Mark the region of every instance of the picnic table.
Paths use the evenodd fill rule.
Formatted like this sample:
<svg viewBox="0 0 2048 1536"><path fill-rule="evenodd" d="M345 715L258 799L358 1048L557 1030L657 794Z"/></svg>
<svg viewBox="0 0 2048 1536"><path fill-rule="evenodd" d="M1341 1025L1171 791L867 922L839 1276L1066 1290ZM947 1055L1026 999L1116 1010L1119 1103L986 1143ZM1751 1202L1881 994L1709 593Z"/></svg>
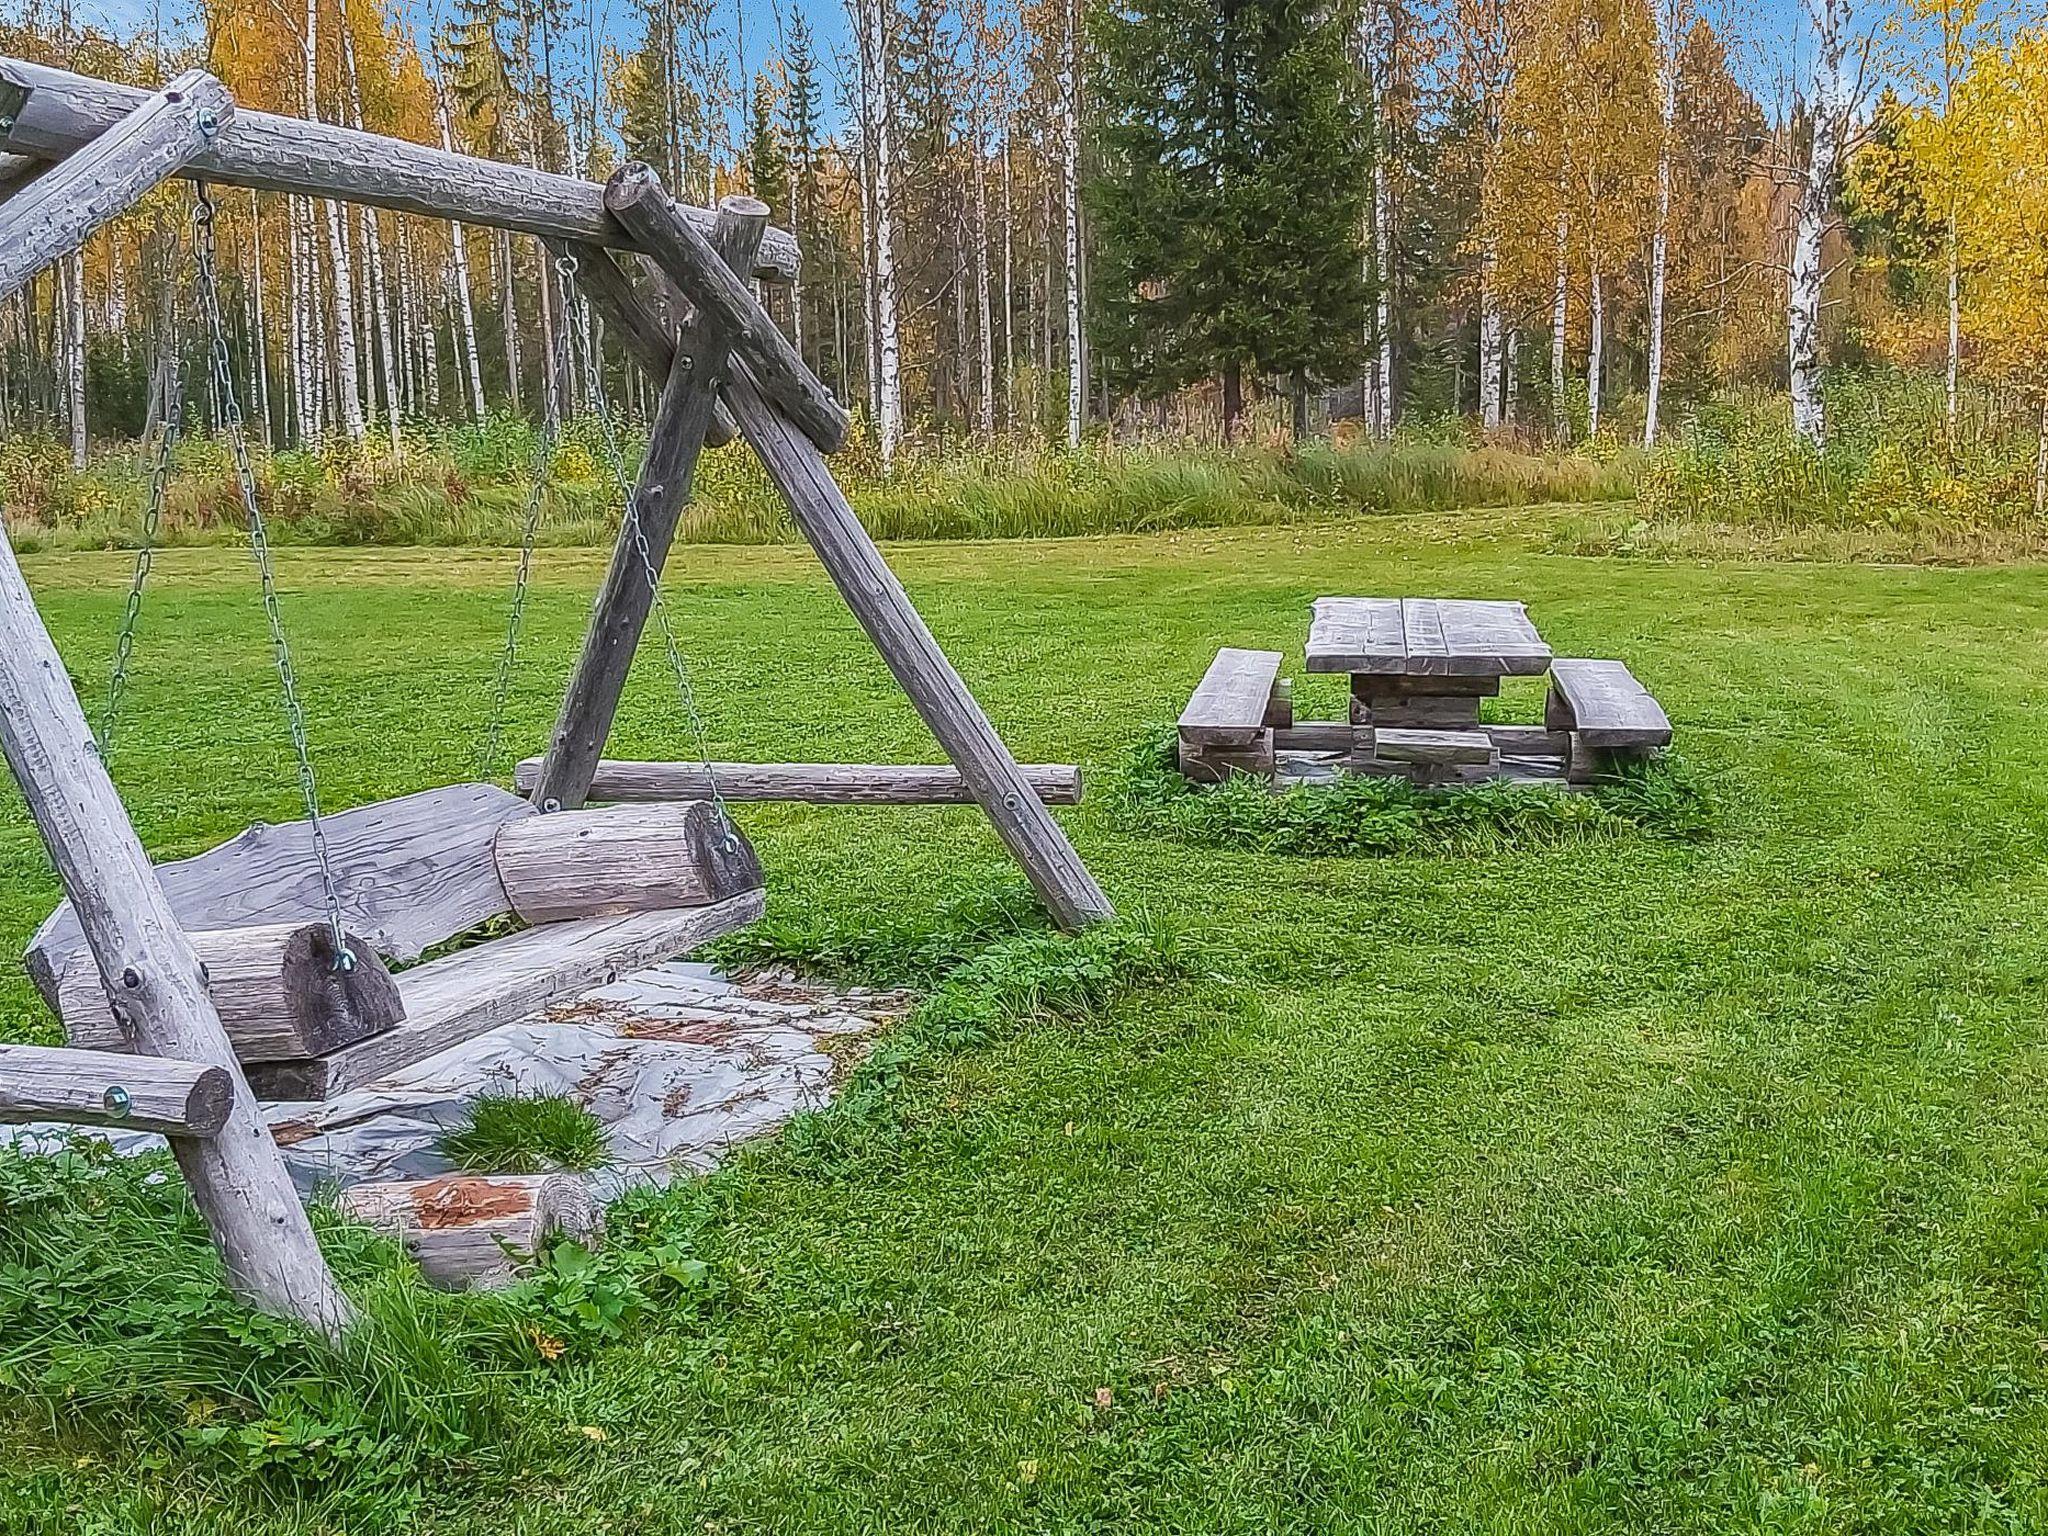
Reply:
<svg viewBox="0 0 2048 1536"><path fill-rule="evenodd" d="M1179 720L1179 759L1183 773L1200 783L1248 773L1278 783L1316 781L1347 772L1401 777L1426 786L1478 782L1495 777L1583 783L1619 757L1657 750L1671 739L1670 722L1620 661L1556 660L1519 601L1409 597L1325 597L1316 599L1305 653L1308 672L1350 675L1349 718L1340 722L1296 721L1280 652L1225 647L1218 652ZM1503 678L1546 674L1552 677L1543 726L1481 723L1480 700L1500 693Z"/></svg>
<svg viewBox="0 0 2048 1536"><path fill-rule="evenodd" d="M1503 677L1543 674L1553 657L1520 602L1419 597L1326 597L1315 600L1306 653L1307 671L1351 675L1350 723L1355 732L1353 769L1444 782L1482 778L1500 771L1500 745L1480 726L1480 698L1498 694Z"/></svg>
<svg viewBox="0 0 2048 1536"><path fill-rule="evenodd" d="M1477 678L1540 675L1551 665L1552 653L1528 617L1524 604L1514 601L1423 598L1327 597L1316 600L1305 654L1308 672L1348 673L1356 677Z"/></svg>

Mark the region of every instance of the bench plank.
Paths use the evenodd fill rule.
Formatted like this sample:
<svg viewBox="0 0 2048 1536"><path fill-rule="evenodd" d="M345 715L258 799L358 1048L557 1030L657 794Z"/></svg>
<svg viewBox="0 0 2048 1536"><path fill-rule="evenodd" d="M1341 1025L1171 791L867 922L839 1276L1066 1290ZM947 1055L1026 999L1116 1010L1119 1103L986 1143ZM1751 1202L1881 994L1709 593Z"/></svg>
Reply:
<svg viewBox="0 0 2048 1536"><path fill-rule="evenodd" d="M1195 746L1229 746L1250 744L1265 730L1265 717L1283 659L1280 652L1227 647L1220 649L1178 720L1180 740Z"/></svg>
<svg viewBox="0 0 2048 1536"><path fill-rule="evenodd" d="M676 957L759 919L766 893L758 888L707 906L547 924L468 948L403 973L397 977L407 1016L398 1027L318 1059L252 1065L247 1073L258 1098L293 1101L326 1099L561 1001Z"/></svg>
<svg viewBox="0 0 2048 1536"><path fill-rule="evenodd" d="M445 786L322 817L346 929L363 935L377 951L402 962L510 910L493 863L493 846L500 825L537 812L524 799L495 786L481 783ZM306 821L273 825L258 824L204 854L158 866L157 874L180 925L191 931L325 921L324 895ZM40 926L26 953L28 971L53 1010L59 1009L59 978L84 941L68 900Z"/></svg>
<svg viewBox="0 0 2048 1536"><path fill-rule="evenodd" d="M1664 710L1622 662L1614 660L1558 658L1551 666L1552 688L1570 712L1571 727L1586 745L1605 748L1665 746L1672 740L1672 725Z"/></svg>
<svg viewBox="0 0 2048 1536"><path fill-rule="evenodd" d="M1401 674L1408 670L1402 600L1388 598L1326 597L1314 600L1305 666L1309 672Z"/></svg>

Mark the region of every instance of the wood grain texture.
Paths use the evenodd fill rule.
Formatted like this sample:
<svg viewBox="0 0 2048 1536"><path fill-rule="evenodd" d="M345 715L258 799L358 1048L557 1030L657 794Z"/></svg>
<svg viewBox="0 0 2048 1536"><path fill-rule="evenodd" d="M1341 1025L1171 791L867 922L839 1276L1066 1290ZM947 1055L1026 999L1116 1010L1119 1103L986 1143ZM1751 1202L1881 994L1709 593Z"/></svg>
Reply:
<svg viewBox="0 0 2048 1536"><path fill-rule="evenodd" d="M713 804L700 800L613 806L597 810L567 811L507 824L500 832L495 853L499 877L514 911L523 921L534 924L710 904L763 885L761 865L749 842Z"/></svg>
<svg viewBox="0 0 2048 1536"><path fill-rule="evenodd" d="M211 1232L233 1291L258 1308L297 1320L317 1333L338 1338L354 1315L326 1265L274 1140L244 1085L227 1036L206 994L199 964L98 755L88 722L7 540L0 530L0 744L107 986L120 987L129 1031L140 1054L223 1068L236 1088L222 1128L211 1138L176 1137L171 1146L194 1203Z"/></svg>
<svg viewBox="0 0 2048 1536"><path fill-rule="evenodd" d="M146 96L104 133L33 182L22 194L0 203L0 300L10 296L45 266L79 248L96 229L127 210L206 147L234 118L234 105L226 88L205 70L185 70L160 92Z"/></svg>
<svg viewBox="0 0 2048 1536"><path fill-rule="evenodd" d="M615 248L635 243L604 208L602 188L596 183L300 118L247 110L182 172L222 184L355 202L556 239L587 240ZM12 125L0 134L0 149L55 160L83 148L149 97L149 92L14 58L0 58L0 116L12 116ZM759 277L792 281L799 270L796 242L778 229L765 235L756 269ZM677 212L694 227L708 228L714 217L710 210L682 207Z"/></svg>
<svg viewBox="0 0 2048 1536"><path fill-rule="evenodd" d="M524 800L494 785L461 783L327 815L322 818L347 930L359 933L381 954L401 962L509 911L491 855L499 826L535 812ZM255 826L205 854L163 865L155 874L183 926L204 930L325 921L325 901L306 822ZM84 941L68 900L43 922L27 951L27 967L52 1009L59 1009L58 979Z"/></svg>
<svg viewBox="0 0 2048 1536"><path fill-rule="evenodd" d="M1253 743L1266 727L1266 718L1283 660L1281 652L1225 647L1219 650L1178 719L1179 738L1191 746L1241 746Z"/></svg>
<svg viewBox="0 0 2048 1536"><path fill-rule="evenodd" d="M99 1051L0 1044L0 1123L56 1122L66 1124L99 1125L185 1137L212 1138L224 1127L233 1106L236 1081L221 1066L152 1056L110 1055Z"/></svg>
<svg viewBox="0 0 2048 1536"><path fill-rule="evenodd" d="M1571 716L1571 728L1591 747L1661 747L1670 743L1673 733L1668 715L1621 661L1559 658L1550 668L1552 688Z"/></svg>
<svg viewBox="0 0 2048 1536"><path fill-rule="evenodd" d="M1473 730L1392 729L1381 727L1375 730L1374 755L1383 761L1435 765L1485 765L1496 761L1497 750L1485 732Z"/></svg>
<svg viewBox="0 0 2048 1536"><path fill-rule="evenodd" d="M630 518L621 525L531 798L542 810L573 810L584 803L654 601L654 588L664 567L680 518L691 497L694 472L728 367L729 337L715 326L687 325L666 376L633 494L640 539ZM766 206L751 199L727 199L719 213L714 239L738 267L750 263L766 219Z"/></svg>
<svg viewBox="0 0 2048 1536"><path fill-rule="evenodd" d="M687 296L704 322L724 336L747 365L755 384L822 452L831 453L843 445L850 422L849 415L811 371L738 272L726 263L706 235L679 215L650 168L634 162L615 174L605 189L605 205Z"/></svg>
<svg viewBox="0 0 2048 1536"><path fill-rule="evenodd" d="M1399 674L1405 671L1407 656L1400 599L1327 597L1315 599L1306 651L1306 669L1311 672L1386 673Z"/></svg>
<svg viewBox="0 0 2048 1536"><path fill-rule="evenodd" d="M602 1235L602 1216L584 1180L568 1172L531 1175L451 1175L427 1180L367 1182L343 1190L336 1207L347 1218L401 1240L429 1283L443 1289L506 1286L531 1271L537 1251L550 1239L561 1235L593 1248Z"/></svg>
<svg viewBox="0 0 2048 1536"><path fill-rule="evenodd" d="M715 763L606 760L599 763L587 798L600 803L704 799L714 794L729 802L794 802L827 805L972 804L974 799L958 769L950 765ZM1074 765L1022 764L1019 771L1045 804L1078 804L1083 796L1082 771ZM529 758L516 765L515 787L528 792L537 782L542 758Z"/></svg>
<svg viewBox="0 0 2048 1536"><path fill-rule="evenodd" d="M525 1018L553 1004L680 955L756 921L764 911L765 895L757 889L709 906L549 924L464 949L398 975L407 1015L399 1027L320 1059L252 1065L248 1075L257 1095L270 1100L320 1100L375 1080L500 1025Z"/></svg>
<svg viewBox="0 0 2048 1536"><path fill-rule="evenodd" d="M1460 660L1463 670L1480 675L1540 676L1548 667L1553 654L1528 617L1525 605L1517 601L1436 599L1437 620L1449 655Z"/></svg>
<svg viewBox="0 0 2048 1536"><path fill-rule="evenodd" d="M326 923L285 923L224 930L192 930L187 934L205 970L208 991L238 1058L245 1063L323 1054L396 1025L404 1006L396 984L369 943L359 935L346 934L352 963L346 970L334 967L332 934ZM68 964L59 983L60 1010L69 1044L82 1050L125 1051L130 1047L89 954L80 952Z"/></svg>

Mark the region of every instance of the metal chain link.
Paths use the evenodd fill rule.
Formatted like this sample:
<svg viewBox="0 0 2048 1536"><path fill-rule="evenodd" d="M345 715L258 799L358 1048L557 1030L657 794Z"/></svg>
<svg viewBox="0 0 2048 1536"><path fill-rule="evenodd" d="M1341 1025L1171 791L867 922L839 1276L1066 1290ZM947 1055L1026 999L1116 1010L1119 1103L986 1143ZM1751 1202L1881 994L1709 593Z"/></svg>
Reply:
<svg viewBox="0 0 2048 1536"><path fill-rule="evenodd" d="M140 541L115 646L113 667L97 741L102 764L110 764L119 707L125 694L143 598L158 541L175 443L180 433L183 405L182 371L174 348L164 353L168 366L164 403L164 420L152 465Z"/></svg>
<svg viewBox="0 0 2048 1536"><path fill-rule="evenodd" d="M587 344L588 308L580 293L570 312L587 332L583 351L587 392L596 408L603 433L608 463L624 503L624 523L632 538L649 591L651 606L695 745L698 761L705 773L711 799L730 842L732 826L709 755L708 734L696 702L690 674L671 624L660 587L659 573L640 515L600 372L594 360L594 349ZM573 277L577 265L572 255L561 258L564 275Z"/></svg>
<svg viewBox="0 0 2048 1536"><path fill-rule="evenodd" d="M333 966L345 971L354 965L344 931L340 900L320 817L317 783L310 756L304 712L280 608L267 527L259 502L217 289L213 202L208 186L197 182L194 215L197 288L208 327L216 408L229 442L254 557L258 567L262 598L311 842L320 877L333 944Z"/></svg>

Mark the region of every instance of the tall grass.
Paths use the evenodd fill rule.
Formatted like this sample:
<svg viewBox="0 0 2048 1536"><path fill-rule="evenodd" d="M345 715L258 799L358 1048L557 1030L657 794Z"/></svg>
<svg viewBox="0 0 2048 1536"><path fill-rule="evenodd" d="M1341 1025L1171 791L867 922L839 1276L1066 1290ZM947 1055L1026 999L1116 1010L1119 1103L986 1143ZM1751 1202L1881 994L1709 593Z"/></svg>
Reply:
<svg viewBox="0 0 2048 1536"><path fill-rule="evenodd" d="M1623 499L1632 494L1636 462L1631 455L1547 454L1418 437L1344 446L1253 446L1234 451L1095 444L1072 452L1023 443L913 452L884 475L871 441L860 430L834 467L862 521L880 538L900 540L1035 537L1291 523L1379 513ZM520 419L501 417L479 425L409 431L396 452L377 435L356 448L256 453L259 488L279 543L509 545L520 538L536 451L534 428ZM0 445L0 487L10 528L22 547L128 547L140 539L149 465L139 444L111 450L75 473L55 441L19 438ZM775 543L796 537L780 498L752 453L734 446L705 453L679 537L693 543ZM539 538L554 545L606 543L616 529L620 499L597 424L583 420L571 426L547 467ZM220 441L197 434L180 442L161 535L166 543L218 543L240 537L242 514L227 453ZM622 447L630 472L645 444L631 432Z"/></svg>

